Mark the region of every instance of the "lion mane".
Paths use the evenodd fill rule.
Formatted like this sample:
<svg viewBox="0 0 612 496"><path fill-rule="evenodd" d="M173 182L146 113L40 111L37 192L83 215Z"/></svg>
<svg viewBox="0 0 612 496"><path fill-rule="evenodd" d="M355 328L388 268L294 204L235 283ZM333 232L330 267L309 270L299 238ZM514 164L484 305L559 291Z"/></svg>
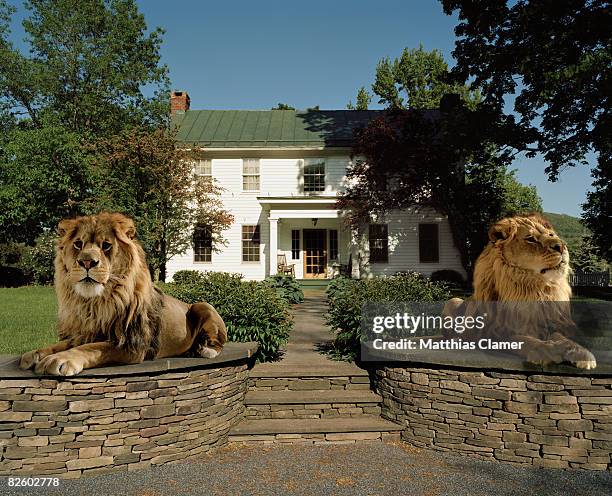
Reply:
<svg viewBox="0 0 612 496"><path fill-rule="evenodd" d="M581 368L593 368L597 365L593 354L570 339L575 333L576 327L571 317L570 300L572 292L568 281L569 271L569 253L565 244L556 233L552 225L542 216L536 213L505 218L493 224L488 231L489 242L476 261L473 280L474 295L466 300L455 298L446 303L444 315L488 315L487 324L481 331L473 331L461 337L474 340L483 337L525 340L525 348L520 352L528 361L540 364L569 362Z"/></svg>
<svg viewBox="0 0 612 496"><path fill-rule="evenodd" d="M222 319L212 306L204 302L190 305L164 294L153 285L143 249L135 237L136 231L133 220L119 213L104 213L62 220L58 226L55 263L55 287L58 300L58 333L60 342L48 347L26 353L21 358L20 366L25 369L34 368L37 373L55 375L74 375L85 369L114 363L121 364L137 363L149 359L193 354L212 359L220 352L227 339L226 328Z"/></svg>

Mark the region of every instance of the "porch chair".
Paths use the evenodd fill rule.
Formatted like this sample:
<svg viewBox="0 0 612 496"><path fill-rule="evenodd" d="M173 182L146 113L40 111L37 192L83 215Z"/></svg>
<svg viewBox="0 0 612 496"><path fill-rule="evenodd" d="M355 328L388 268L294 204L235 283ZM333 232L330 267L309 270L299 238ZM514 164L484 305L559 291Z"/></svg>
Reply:
<svg viewBox="0 0 612 496"><path fill-rule="evenodd" d="M290 275L295 277L295 264L287 264L286 255L284 254L277 254L277 272L284 275Z"/></svg>

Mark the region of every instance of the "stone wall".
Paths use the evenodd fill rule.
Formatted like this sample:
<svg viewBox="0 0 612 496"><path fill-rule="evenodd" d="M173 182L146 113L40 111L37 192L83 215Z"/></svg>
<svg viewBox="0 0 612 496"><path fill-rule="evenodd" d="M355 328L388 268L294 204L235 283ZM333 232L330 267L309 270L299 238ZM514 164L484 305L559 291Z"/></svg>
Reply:
<svg viewBox="0 0 612 496"><path fill-rule="evenodd" d="M574 376L525 373L481 372L440 368L433 369L413 367L403 368L384 367L373 372L372 377L376 391L383 397L382 416L405 425L401 438L413 445L473 455L484 458L544 467L610 470L612 445L612 376Z"/></svg>
<svg viewBox="0 0 612 496"><path fill-rule="evenodd" d="M135 377L129 375L63 378L17 378L0 380L0 475L57 475L68 478L77 478L83 475L134 470L195 457L226 442L229 429L243 417L248 375L247 364L243 363L194 370L151 373Z"/></svg>

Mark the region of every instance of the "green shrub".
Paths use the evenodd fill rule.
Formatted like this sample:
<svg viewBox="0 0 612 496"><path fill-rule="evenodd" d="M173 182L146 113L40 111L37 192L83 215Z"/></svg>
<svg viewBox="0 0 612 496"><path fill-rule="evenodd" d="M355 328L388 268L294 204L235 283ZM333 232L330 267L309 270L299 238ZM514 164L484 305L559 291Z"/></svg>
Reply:
<svg viewBox="0 0 612 496"><path fill-rule="evenodd" d="M454 287L463 287L466 282L463 276L458 272L454 270L450 269L445 269L436 271L431 274L430 279L433 282L444 282Z"/></svg>
<svg viewBox="0 0 612 496"><path fill-rule="evenodd" d="M179 280L189 282L160 284L161 288L168 294L188 303L205 301L214 306L223 319L227 327L229 340L239 342L256 341L260 344L255 358L259 361L269 361L278 357L280 348L286 343L293 326L289 304L285 299L280 297L274 288L251 281L242 281L242 275L216 272L181 271Z"/></svg>
<svg viewBox="0 0 612 496"><path fill-rule="evenodd" d="M358 281L345 276L341 276L335 278L330 281L325 291L328 300L332 300L337 295L347 290L347 287L352 284L357 283Z"/></svg>
<svg viewBox="0 0 612 496"><path fill-rule="evenodd" d="M281 274L276 274L265 279L261 284L275 289L279 295L290 303L294 304L304 302L304 295L299 283L294 277Z"/></svg>
<svg viewBox="0 0 612 496"><path fill-rule="evenodd" d="M53 282L56 234L52 232L48 232L41 235L37 238L35 246L27 246L23 253L20 265L24 273L32 283L40 285L47 285Z"/></svg>
<svg viewBox="0 0 612 496"><path fill-rule="evenodd" d="M391 302L422 301L427 302L443 301L449 298L449 293L446 285L434 282L417 273L404 273L388 277L381 277L359 280L348 280L337 282L331 296L328 292L329 310L326 316L326 323L336 332L333 354L341 358L355 359L358 355L360 347L361 335L360 323L363 303L372 302L378 303Z"/></svg>

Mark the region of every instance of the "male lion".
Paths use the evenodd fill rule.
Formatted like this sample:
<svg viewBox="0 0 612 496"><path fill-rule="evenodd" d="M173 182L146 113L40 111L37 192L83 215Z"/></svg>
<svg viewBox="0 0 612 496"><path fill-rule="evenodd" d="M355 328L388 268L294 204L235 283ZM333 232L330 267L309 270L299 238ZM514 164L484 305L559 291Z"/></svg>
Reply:
<svg viewBox="0 0 612 496"><path fill-rule="evenodd" d="M569 254L566 246L548 221L538 214L504 218L490 227L489 242L477 260L474 272L474 295L467 301L455 297L445 305L444 315L471 315L488 313L487 324L483 330L461 337L469 339L490 338L510 339L524 342L523 347L515 352L530 362L540 364L569 362L579 368L591 369L596 367L596 359L590 351L568 338L566 334L574 332L576 328L571 318L569 302L572 291L568 282L569 266Z"/></svg>
<svg viewBox="0 0 612 496"><path fill-rule="evenodd" d="M206 303L187 304L164 294L153 286L142 247L135 239L135 228L132 219L118 213L101 213L97 215L63 220L59 223L55 265L55 288L58 299L58 331L61 341L51 346L25 353L21 358L20 367L24 369L35 368L35 373L68 376L77 374L84 369L111 364L134 364L147 359L177 356L190 352L209 358L215 357L228 339L224 322L214 308Z"/></svg>

